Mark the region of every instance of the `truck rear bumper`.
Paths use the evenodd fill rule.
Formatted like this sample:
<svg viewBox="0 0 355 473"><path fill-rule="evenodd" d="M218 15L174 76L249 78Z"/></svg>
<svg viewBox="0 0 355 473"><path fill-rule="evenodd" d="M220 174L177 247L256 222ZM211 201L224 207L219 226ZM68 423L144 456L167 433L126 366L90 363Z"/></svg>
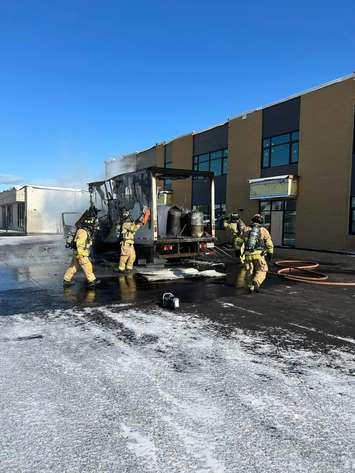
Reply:
<svg viewBox="0 0 355 473"><path fill-rule="evenodd" d="M155 255L165 259L186 258L204 255L210 255L214 254L214 240L211 238L186 238L182 239L168 239L160 240L155 243Z"/></svg>

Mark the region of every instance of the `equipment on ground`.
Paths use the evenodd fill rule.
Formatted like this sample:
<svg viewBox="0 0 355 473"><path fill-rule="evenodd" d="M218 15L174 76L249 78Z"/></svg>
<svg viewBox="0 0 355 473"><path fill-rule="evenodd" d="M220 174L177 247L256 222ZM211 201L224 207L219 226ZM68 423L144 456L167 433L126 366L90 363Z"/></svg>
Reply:
<svg viewBox="0 0 355 473"><path fill-rule="evenodd" d="M179 298L178 298L172 293L164 293L162 297L162 307L167 309L174 310L178 309L180 307L180 303Z"/></svg>

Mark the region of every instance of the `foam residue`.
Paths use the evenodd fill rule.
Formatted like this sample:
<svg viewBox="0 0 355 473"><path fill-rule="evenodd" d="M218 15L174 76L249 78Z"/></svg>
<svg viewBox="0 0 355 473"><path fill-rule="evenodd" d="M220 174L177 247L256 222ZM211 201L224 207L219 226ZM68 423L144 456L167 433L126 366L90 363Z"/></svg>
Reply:
<svg viewBox="0 0 355 473"><path fill-rule="evenodd" d="M194 268L176 267L171 268L157 269L142 268L138 268L136 271L149 281L153 282L155 281L174 280L188 278L220 278L225 276L225 274L214 270L208 270L200 271Z"/></svg>

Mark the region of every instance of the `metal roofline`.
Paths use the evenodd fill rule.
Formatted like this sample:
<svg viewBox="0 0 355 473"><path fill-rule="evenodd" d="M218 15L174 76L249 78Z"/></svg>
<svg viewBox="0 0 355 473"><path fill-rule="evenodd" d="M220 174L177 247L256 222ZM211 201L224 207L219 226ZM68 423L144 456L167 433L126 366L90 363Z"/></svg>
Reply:
<svg viewBox="0 0 355 473"><path fill-rule="evenodd" d="M173 138L162 142L161 144L168 144L178 139L192 135L193 135L193 131L189 131L191 132L184 133Z"/></svg>
<svg viewBox="0 0 355 473"><path fill-rule="evenodd" d="M287 174L286 175L282 175L266 177L250 179L248 181L249 184L253 183L264 182L279 180L289 179L293 179L298 176Z"/></svg>
<svg viewBox="0 0 355 473"><path fill-rule="evenodd" d="M31 187L37 189L51 190L62 191L82 192L87 192L87 190L78 188L74 188L56 187L47 186L33 185L29 184L22 187L20 188L23 189L27 187Z"/></svg>
<svg viewBox="0 0 355 473"><path fill-rule="evenodd" d="M213 129L227 124L229 121L229 119L228 119L223 122L217 124L197 131L193 131L192 134L194 135L202 133Z"/></svg>
<svg viewBox="0 0 355 473"><path fill-rule="evenodd" d="M140 150L133 152L137 155L153 149L157 147L158 143L157 143L153 145L148 147L141 150ZM128 154L132 154L134 153L130 153Z"/></svg>

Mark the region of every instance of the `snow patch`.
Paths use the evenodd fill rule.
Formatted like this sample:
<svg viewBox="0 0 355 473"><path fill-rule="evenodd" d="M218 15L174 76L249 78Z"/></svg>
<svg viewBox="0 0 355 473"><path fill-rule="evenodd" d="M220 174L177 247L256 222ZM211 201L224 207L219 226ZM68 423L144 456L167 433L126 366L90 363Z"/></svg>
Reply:
<svg viewBox="0 0 355 473"><path fill-rule="evenodd" d="M264 314L260 312L250 309L236 305L232 303L229 303L221 302L222 307L227 308L232 308L230 307L236 308L239 310L247 312L253 314L257 315L264 316Z"/></svg>
<svg viewBox="0 0 355 473"><path fill-rule="evenodd" d="M84 471L176 473L247 473L260 470L264 473L311 472L344 473L353 452L352 431L355 417L353 379L350 375L354 362L354 353L339 348L326 353L291 348L281 339L295 336L293 332L279 331L276 346L265 332L248 331L225 326L189 313L175 313L153 308L137 309L113 305L92 308L61 310L0 318L0 332L4 338L33 334L43 334L42 342L0 343L0 377L2 384L0 407L0 463L5 471L38 471L38 464L43 471Z"/></svg>
<svg viewBox="0 0 355 473"><path fill-rule="evenodd" d="M157 467L156 448L154 443L148 436L141 433L128 426L121 422L120 427L121 434L126 440L127 444L127 448L146 463L147 463L150 470L156 471L155 468Z"/></svg>

